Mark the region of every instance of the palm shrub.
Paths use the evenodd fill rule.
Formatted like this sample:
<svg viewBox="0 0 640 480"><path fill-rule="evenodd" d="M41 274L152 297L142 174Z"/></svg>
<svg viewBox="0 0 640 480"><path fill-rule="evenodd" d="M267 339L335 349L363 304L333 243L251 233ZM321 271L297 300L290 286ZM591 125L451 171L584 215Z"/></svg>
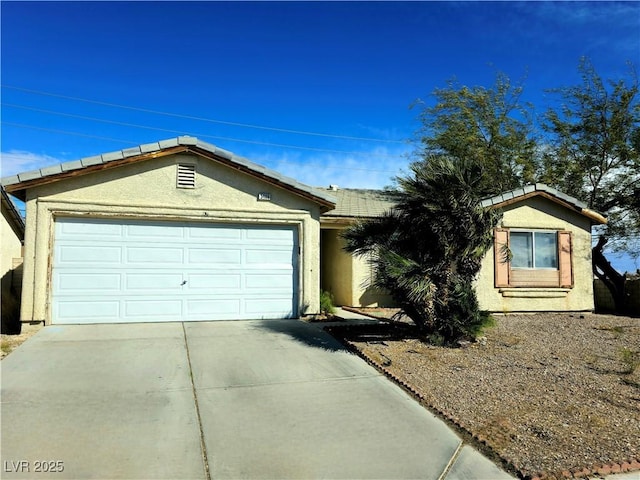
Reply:
<svg viewBox="0 0 640 480"><path fill-rule="evenodd" d="M397 206L380 217L356 223L343 233L347 251L357 255L368 255L375 271L374 285L387 290L402 309L413 321L423 336L446 343L452 343L461 338L475 336L489 317L479 309L473 282L480 268L482 258L492 243L493 235L492 231L501 216L497 211L481 208L483 171L479 164L469 160L455 160L442 156L436 156L411 164L409 175L396 178L397 188L392 192Z"/></svg>

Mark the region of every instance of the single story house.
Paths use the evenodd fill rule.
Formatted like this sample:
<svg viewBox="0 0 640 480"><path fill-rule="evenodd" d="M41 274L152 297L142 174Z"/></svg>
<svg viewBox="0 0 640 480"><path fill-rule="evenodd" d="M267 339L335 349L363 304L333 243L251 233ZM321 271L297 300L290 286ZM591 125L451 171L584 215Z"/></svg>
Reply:
<svg viewBox="0 0 640 480"><path fill-rule="evenodd" d="M13 333L20 331L18 319L21 275L22 248L25 230L24 221L4 188L0 188L1 192L1 205L2 217L0 229L1 240L0 267L2 306L2 333Z"/></svg>
<svg viewBox="0 0 640 480"><path fill-rule="evenodd" d="M297 317L318 312L321 288L333 292L337 304L355 306L388 305L389 297L368 287L371 273L367 260L343 252L339 232L356 219L377 216L393 205L383 191L313 188L193 137L179 137L20 174L2 179L6 190L26 202L25 256L21 320L42 320L49 323L154 322ZM503 208L506 214L497 238L513 247L532 243L534 264L521 267L512 260L506 273L494 266L491 251L480 277L482 307L492 310L593 310L590 269L590 223L605 220L581 207L580 203L546 187L537 187L486 205ZM559 252L570 249L569 275L565 256L559 254L556 266L539 261L554 244ZM546 270L523 279L518 269ZM556 232L555 243L546 234Z"/></svg>

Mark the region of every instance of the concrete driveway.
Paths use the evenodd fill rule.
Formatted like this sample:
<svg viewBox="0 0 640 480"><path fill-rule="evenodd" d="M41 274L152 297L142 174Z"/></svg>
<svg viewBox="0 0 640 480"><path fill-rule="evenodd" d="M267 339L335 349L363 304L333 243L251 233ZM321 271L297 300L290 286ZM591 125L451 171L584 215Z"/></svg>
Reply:
<svg viewBox="0 0 640 480"><path fill-rule="evenodd" d="M113 478L146 479L275 478L495 479L511 478L470 447L462 445L455 433L391 382L314 325L294 320L57 326L46 327L1 362L2 414L1 440L2 478Z"/></svg>

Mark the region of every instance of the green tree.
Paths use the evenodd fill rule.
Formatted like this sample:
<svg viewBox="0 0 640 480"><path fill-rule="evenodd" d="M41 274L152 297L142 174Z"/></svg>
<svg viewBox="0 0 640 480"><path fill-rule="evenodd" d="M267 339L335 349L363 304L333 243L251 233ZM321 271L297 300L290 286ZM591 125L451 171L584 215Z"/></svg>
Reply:
<svg viewBox="0 0 640 480"><path fill-rule="evenodd" d="M422 126L418 133L421 158L443 154L458 160L472 160L482 166L485 174L478 188L488 195L507 191L535 181L536 165L536 144L530 106L521 103L522 85L513 85L505 74L498 73L494 84L491 88L462 86L451 79L445 88L434 89L435 105L427 106L421 101L416 102L424 107L419 115Z"/></svg>
<svg viewBox="0 0 640 480"><path fill-rule="evenodd" d="M472 159L453 159L441 155L413 163L410 174L396 179L397 187L394 193L397 207L381 217L356 223L343 234L348 252L371 257L376 271L375 285L388 290L402 309L414 322L423 336L450 343L462 337L473 337L487 320L487 315L480 311L472 283L480 268L480 262L492 242L492 229L500 218L499 213L479 207L479 185L485 178L482 166Z"/></svg>
<svg viewBox="0 0 640 480"><path fill-rule="evenodd" d="M637 76L631 67L628 78L604 81L587 58L582 58L579 67L583 84L551 90L563 100L561 109L551 109L546 113L544 127L551 136L549 147L543 156L540 180L587 202L588 207L606 215L609 224L597 231L599 238L593 252L594 272L610 288L619 310L624 308L624 277L614 270L604 256L603 249L610 238L613 250L628 252L636 257L640 256L640 116L639 89Z"/></svg>

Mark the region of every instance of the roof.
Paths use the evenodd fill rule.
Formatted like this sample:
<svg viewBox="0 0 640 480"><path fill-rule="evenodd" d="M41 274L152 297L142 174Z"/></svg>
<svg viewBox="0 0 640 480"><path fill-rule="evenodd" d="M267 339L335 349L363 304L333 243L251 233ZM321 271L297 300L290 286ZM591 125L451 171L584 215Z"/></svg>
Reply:
<svg viewBox="0 0 640 480"><path fill-rule="evenodd" d="M1 200L2 208L3 212L7 212L8 216L7 221L11 226L14 231L18 237L22 240L24 239L25 224L23 219L13 202L3 187L0 187L1 193Z"/></svg>
<svg viewBox="0 0 640 480"><path fill-rule="evenodd" d="M55 165L3 178L0 182L6 190L20 198L24 199L26 189L36 186L123 165L171 154L189 152L200 155L221 163L267 182L291 191L296 194L319 203L324 211L334 208L336 199L324 189L317 189L303 184L292 178L282 175L274 170L268 169L245 158L211 144L189 136L178 137L147 144Z"/></svg>
<svg viewBox="0 0 640 480"><path fill-rule="evenodd" d="M533 185L529 185L506 192L493 197L487 198L481 201L481 206L495 208L499 208L536 196L541 196L575 211L589 218L593 223L600 224L606 224L607 220L604 216L597 212L588 208L587 204L554 188L548 186L542 183L537 183Z"/></svg>
<svg viewBox="0 0 640 480"><path fill-rule="evenodd" d="M345 219L375 217L392 208L395 204L392 193L380 190L348 189L330 190L337 200L335 209L322 215L325 220L341 218ZM482 207L500 208L534 196L542 196L589 218L594 224L607 224L606 218L597 212L589 209L585 203L558 190L541 183L537 183L509 191L493 197L481 200Z"/></svg>
<svg viewBox="0 0 640 480"><path fill-rule="evenodd" d="M328 218L369 218L379 216L393 207L395 203L392 198L392 194L383 190L357 189L342 189L332 190L331 188L327 190L336 198L336 205L334 209L324 214L323 217Z"/></svg>

